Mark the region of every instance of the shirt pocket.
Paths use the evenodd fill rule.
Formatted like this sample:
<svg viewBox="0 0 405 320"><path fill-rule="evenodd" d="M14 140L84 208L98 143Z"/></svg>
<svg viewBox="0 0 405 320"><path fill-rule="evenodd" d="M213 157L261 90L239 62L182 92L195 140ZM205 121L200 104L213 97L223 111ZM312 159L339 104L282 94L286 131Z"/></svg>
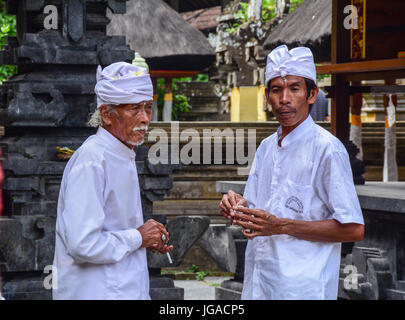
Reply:
<svg viewBox="0 0 405 320"><path fill-rule="evenodd" d="M281 204L283 211L283 217L288 218L299 220L310 220L310 208L311 200L314 194L313 187L309 185L300 185L288 179L286 181L285 188L283 188L283 193L281 196Z"/></svg>

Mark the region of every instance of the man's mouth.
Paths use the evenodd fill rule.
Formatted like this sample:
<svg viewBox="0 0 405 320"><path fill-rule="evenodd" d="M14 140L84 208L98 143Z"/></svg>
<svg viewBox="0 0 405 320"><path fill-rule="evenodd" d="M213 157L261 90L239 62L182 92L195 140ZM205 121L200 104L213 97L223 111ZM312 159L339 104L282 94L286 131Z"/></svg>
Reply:
<svg viewBox="0 0 405 320"><path fill-rule="evenodd" d="M136 132L142 134L140 135L145 135L148 129L148 127L146 126L142 126L140 127L136 127L131 130L134 132Z"/></svg>
<svg viewBox="0 0 405 320"><path fill-rule="evenodd" d="M278 112L279 116L282 118L286 118L291 116L295 113L292 111L280 111L282 112Z"/></svg>
<svg viewBox="0 0 405 320"><path fill-rule="evenodd" d="M282 108L284 109L278 110L276 112L279 116L279 117L283 119L292 117L293 115L294 117L295 111L294 109L286 108Z"/></svg>

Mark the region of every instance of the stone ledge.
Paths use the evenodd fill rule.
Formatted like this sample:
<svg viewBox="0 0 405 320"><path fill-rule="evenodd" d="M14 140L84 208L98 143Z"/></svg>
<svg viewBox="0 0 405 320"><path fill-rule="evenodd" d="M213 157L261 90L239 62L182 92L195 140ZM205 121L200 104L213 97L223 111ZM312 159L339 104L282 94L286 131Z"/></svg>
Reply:
<svg viewBox="0 0 405 320"><path fill-rule="evenodd" d="M385 211L397 213L405 213L405 182L368 182L363 185L355 185L359 199L362 210L363 209L378 211ZM245 188L246 182L242 181L217 181L216 186L216 191L223 194L231 190L235 191L236 193L243 194Z"/></svg>

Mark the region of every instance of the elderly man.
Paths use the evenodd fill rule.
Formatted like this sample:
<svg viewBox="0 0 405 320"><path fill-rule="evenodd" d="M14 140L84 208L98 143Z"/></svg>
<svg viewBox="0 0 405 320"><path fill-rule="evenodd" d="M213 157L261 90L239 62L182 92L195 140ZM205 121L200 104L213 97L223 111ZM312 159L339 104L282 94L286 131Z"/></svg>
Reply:
<svg viewBox="0 0 405 320"><path fill-rule="evenodd" d="M67 164L63 176L58 203L54 265L56 269L53 294L53 299L149 299L149 278L146 255L146 249L153 249L165 253L172 251L173 247L167 245L169 236L164 226L153 220L143 221L142 206L133 146L142 144L146 132L152 116L153 89L148 70L123 62L111 64L103 70L98 67L95 91L97 98L97 110L89 121L90 125L99 126L97 133L89 137L73 155Z"/></svg>
<svg viewBox="0 0 405 320"><path fill-rule="evenodd" d="M284 45L273 50L268 56L266 70L266 97L281 126L275 133L262 141L256 153L243 197L232 191L223 196L220 206L222 214L238 225L243 227L243 234L249 239L245 255L245 272L242 299L337 299L341 246L341 242L361 241L364 233L363 219L354 184L348 155L342 143L327 131L315 124L309 115L310 107L317 97L316 71L311 50L301 47L290 50Z"/></svg>

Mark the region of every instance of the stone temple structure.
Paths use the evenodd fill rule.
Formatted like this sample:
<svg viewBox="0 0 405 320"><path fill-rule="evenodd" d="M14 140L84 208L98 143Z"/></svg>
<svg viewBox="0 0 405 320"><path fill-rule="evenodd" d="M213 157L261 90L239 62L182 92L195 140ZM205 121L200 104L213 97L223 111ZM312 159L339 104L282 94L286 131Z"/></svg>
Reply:
<svg viewBox="0 0 405 320"><path fill-rule="evenodd" d="M4 83L0 90L0 125L5 126L5 135L0 141L4 159L3 164L6 178L3 185L4 212L0 222L0 268L3 280L3 294L6 299L51 299L51 289L44 284L53 284L49 280L53 258L57 201L60 183L66 161L58 160L56 146L67 147L74 150L90 135L96 131L86 125L89 116L96 108L94 90L97 65L105 66L118 61L132 62L135 53L126 45L124 36L106 36L106 26L109 22L106 16L107 7L115 13L126 13L126 0L7 0L7 13L17 16L17 37L8 39L7 45L0 54L0 64L17 65L19 73ZM144 217L145 221L152 216L153 201L161 200L172 186L171 171L176 168L171 165L153 165L147 160L147 147L140 147L136 150ZM175 288L171 280L160 277L160 268L169 262L150 255L151 279L151 299L183 299L183 289ZM195 217L191 219L183 218L167 228L193 228L193 233L172 242L179 249L173 253L174 264L179 264L187 251L208 227L206 219ZM165 215L153 215L155 219L165 224Z"/></svg>

